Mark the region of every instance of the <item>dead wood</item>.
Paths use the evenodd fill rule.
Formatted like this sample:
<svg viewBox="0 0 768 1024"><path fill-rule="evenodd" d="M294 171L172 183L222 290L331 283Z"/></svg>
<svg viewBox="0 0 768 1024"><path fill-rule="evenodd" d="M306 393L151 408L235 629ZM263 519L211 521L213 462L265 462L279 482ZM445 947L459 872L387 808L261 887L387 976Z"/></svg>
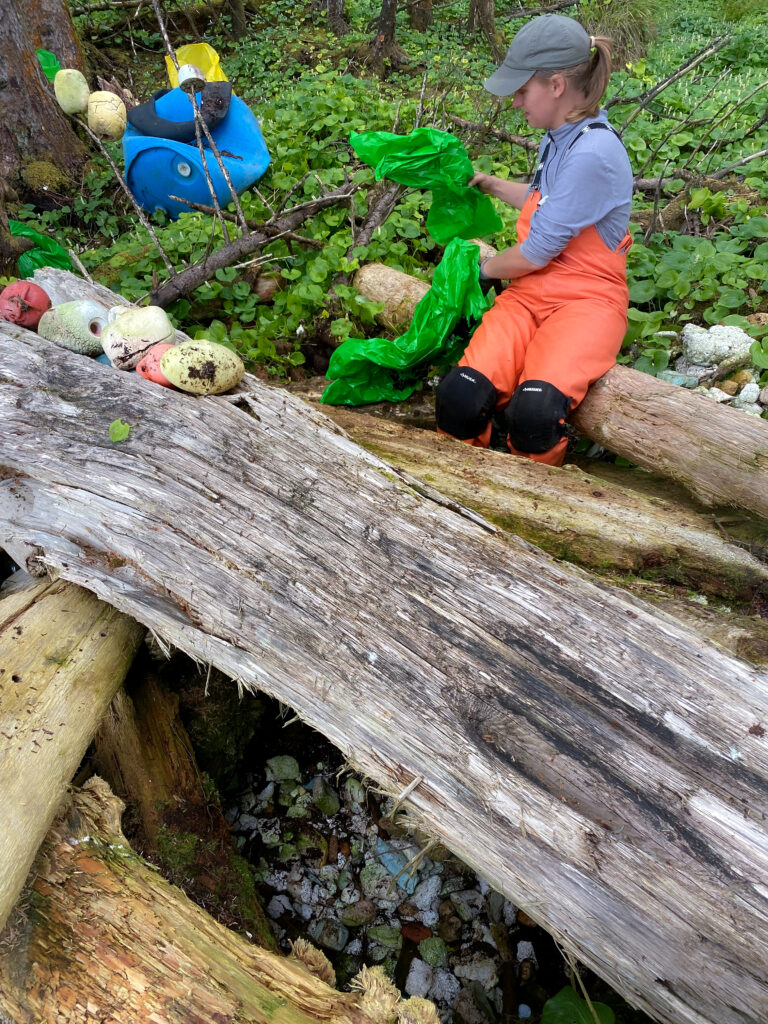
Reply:
<svg viewBox="0 0 768 1024"><path fill-rule="evenodd" d="M357 187L352 185L346 185L341 188L296 207L268 222L262 229L243 235L213 252L203 262L187 268L154 289L150 296L150 303L165 307L177 299L189 294L212 277L218 269L222 269L259 250L272 239L295 232L297 228L321 210L349 199Z"/></svg>
<svg viewBox="0 0 768 1024"><path fill-rule="evenodd" d="M736 506L768 519L768 422L735 409L718 405L705 397L617 364L590 388L586 397L569 419L579 431L616 454L682 485L701 503L708 506ZM389 292L392 304L405 293L400 284L401 275L393 272ZM376 296L384 288L378 275ZM366 295L364 277L358 287Z"/></svg>
<svg viewBox="0 0 768 1024"><path fill-rule="evenodd" d="M405 803L415 820L551 932L633 1004L670 1024L758 1024L768 1017L768 896L762 883L768 854L766 826L768 678L646 605L594 584L355 445L338 427L297 399L248 377L230 397L195 399L60 350L31 333L4 324L0 358L0 546L36 572L52 570L94 591L203 663L210 662L248 689L261 689L291 706L386 790L397 794L417 780ZM128 439L111 444L107 428L117 415L133 425Z"/></svg>
<svg viewBox="0 0 768 1024"><path fill-rule="evenodd" d="M373 1024L360 1007L362 997L338 992L312 974L296 957L280 957L252 944L216 922L131 850L119 828L122 805L102 779L91 778L53 825L36 864L34 880L25 893L23 908L3 935L0 962L0 1017L18 1024L42 1021L71 1024L94 1019L109 1024L145 1024L152 1020L168 1024L221 1024L236 1020L245 1024Z"/></svg>
<svg viewBox="0 0 768 1024"><path fill-rule="evenodd" d="M360 444L436 490L556 556L596 570L641 573L696 588L705 593L748 596L753 589L768 591L768 566L742 548L726 542L711 516L689 504L683 507L595 477L571 465L559 471L500 452L474 449L451 439L342 407L322 408Z"/></svg>
<svg viewBox="0 0 768 1024"><path fill-rule="evenodd" d="M196 761L193 746L179 714L179 697L164 685L146 659L138 659L127 685L130 692L121 688L112 701L95 736L91 760L95 769L130 811L132 846L159 866L167 878L227 926L249 933L257 944L269 949L277 949L274 937L253 886L242 883L249 870L240 858L217 796L207 787Z"/></svg>
<svg viewBox="0 0 768 1024"><path fill-rule="evenodd" d="M35 856L107 706L121 684L145 631L137 623L82 589L67 583L30 580L25 574L18 574L0 593L0 811L0 925L1 929L17 898Z"/></svg>

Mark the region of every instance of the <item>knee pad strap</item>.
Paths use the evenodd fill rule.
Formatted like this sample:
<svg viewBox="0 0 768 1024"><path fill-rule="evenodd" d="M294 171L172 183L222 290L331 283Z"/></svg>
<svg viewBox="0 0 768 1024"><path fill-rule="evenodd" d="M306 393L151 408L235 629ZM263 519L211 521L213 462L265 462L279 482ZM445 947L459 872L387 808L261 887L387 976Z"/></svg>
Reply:
<svg viewBox="0 0 768 1024"><path fill-rule="evenodd" d="M529 454L542 454L555 446L566 433L564 421L568 414L572 400L552 384L538 380L529 380L518 386L503 413L511 445L518 451Z"/></svg>
<svg viewBox="0 0 768 1024"><path fill-rule="evenodd" d="M460 440L466 440L476 437L484 430L495 407L497 399L496 388L488 378L479 371L467 366L457 366L450 370L440 383L436 392L436 421L439 429Z"/></svg>

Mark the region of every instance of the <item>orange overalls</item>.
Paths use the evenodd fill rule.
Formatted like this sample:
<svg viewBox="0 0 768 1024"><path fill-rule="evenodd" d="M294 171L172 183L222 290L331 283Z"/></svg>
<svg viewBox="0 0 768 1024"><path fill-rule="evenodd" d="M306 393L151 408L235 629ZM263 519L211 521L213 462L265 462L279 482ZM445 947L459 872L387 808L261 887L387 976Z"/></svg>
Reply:
<svg viewBox="0 0 768 1024"><path fill-rule="evenodd" d="M543 268L513 281L496 299L472 337L458 365L480 370L497 389L496 410L504 409L518 386L526 381L547 381L571 399L570 410L581 402L590 386L614 364L627 328L628 290L626 282L626 255L633 241L628 231L616 250L610 250L592 225L576 235L559 255ZM522 243L529 234L531 218L541 198L541 192L533 190L527 196L517 223L517 242ZM568 441L564 436L554 447L540 454L519 453L509 443L510 451L550 465L562 465ZM481 434L467 443L484 447L489 445L492 427L490 421Z"/></svg>

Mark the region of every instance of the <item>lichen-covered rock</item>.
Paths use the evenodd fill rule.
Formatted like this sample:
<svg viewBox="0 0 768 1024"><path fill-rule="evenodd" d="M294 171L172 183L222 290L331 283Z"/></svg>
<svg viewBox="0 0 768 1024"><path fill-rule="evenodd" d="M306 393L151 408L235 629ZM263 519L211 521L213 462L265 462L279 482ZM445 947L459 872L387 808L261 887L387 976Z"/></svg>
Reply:
<svg viewBox="0 0 768 1024"><path fill-rule="evenodd" d="M738 395L738 404L755 404L758 400L760 393L760 388L758 384L752 380L745 383Z"/></svg>
<svg viewBox="0 0 768 1024"><path fill-rule="evenodd" d="M240 381L245 372L242 359L225 346L202 339L183 342L166 351L161 358L161 370L168 380L182 390L199 395L218 394L228 391Z"/></svg>
<svg viewBox="0 0 768 1024"><path fill-rule="evenodd" d="M102 336L107 323L107 308L96 301L87 299L67 302L54 306L42 314L37 329L40 336L72 351L91 356L95 356L102 352Z"/></svg>
<svg viewBox="0 0 768 1024"><path fill-rule="evenodd" d="M56 74L54 80L54 91L57 101L64 112L69 115L77 113L87 113L91 91L84 76L78 69L61 69Z"/></svg>
<svg viewBox="0 0 768 1024"><path fill-rule="evenodd" d="M162 308L157 306L128 308L120 307L121 312L107 324L102 336L103 347L115 367L122 370L133 370L155 345L162 343L172 344L175 339L175 330L168 316Z"/></svg>
<svg viewBox="0 0 768 1024"><path fill-rule="evenodd" d="M754 339L740 328L734 326L716 325L708 329L692 324L686 324L681 333L684 359L689 363L705 366L713 366L732 356L748 354Z"/></svg>
<svg viewBox="0 0 768 1024"><path fill-rule="evenodd" d="M122 138L127 124L126 109L122 100L114 93L103 91L92 92L89 98L87 107L88 125L94 134L113 141Z"/></svg>
<svg viewBox="0 0 768 1024"><path fill-rule="evenodd" d="M45 291L33 282L25 280L20 280L7 285L0 293L0 316L8 321L31 330L35 330L44 312L51 308L51 300Z"/></svg>

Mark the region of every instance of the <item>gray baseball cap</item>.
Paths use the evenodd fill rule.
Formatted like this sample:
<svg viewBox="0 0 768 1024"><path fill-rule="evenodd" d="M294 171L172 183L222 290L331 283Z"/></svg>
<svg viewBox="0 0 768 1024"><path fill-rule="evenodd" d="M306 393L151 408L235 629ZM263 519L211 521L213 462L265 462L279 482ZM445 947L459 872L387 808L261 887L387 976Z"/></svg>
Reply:
<svg viewBox="0 0 768 1024"><path fill-rule="evenodd" d="M502 64L484 83L484 88L493 94L502 97L511 95L520 88L539 70L557 70L575 66L589 60L591 45L590 37L582 26L575 20L564 15L548 14L536 18L528 23L515 35Z"/></svg>

